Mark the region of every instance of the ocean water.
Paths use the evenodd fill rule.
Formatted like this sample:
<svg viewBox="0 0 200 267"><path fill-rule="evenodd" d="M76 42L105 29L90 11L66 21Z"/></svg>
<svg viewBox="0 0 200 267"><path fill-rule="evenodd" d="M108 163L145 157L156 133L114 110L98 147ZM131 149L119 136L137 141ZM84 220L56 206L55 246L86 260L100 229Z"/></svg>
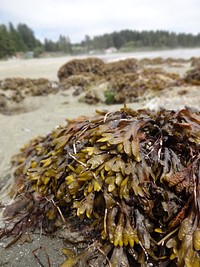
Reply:
<svg viewBox="0 0 200 267"><path fill-rule="evenodd" d="M129 58L134 58L138 59L147 58L152 58L161 57L165 59L170 57L175 58L189 59L192 57L200 57L200 48L196 48L194 49L176 49L168 50L148 51L136 52L120 53L108 54L101 56L100 57L107 62L112 61L124 59Z"/></svg>

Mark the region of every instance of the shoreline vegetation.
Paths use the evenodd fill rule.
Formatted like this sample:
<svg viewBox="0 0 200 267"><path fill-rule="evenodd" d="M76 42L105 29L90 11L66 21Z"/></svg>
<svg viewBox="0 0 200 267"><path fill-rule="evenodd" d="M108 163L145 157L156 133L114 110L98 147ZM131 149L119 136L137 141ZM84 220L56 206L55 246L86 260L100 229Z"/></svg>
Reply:
<svg viewBox="0 0 200 267"><path fill-rule="evenodd" d="M29 58L36 57L42 57L49 53L71 55L96 54L100 53L121 52L128 52L149 50L151 51L159 49L160 50L180 48L200 48L200 33L195 35L190 33L178 33L161 30L152 31L154 30L145 31L147 30L140 31L132 30L127 29L110 33L106 33L98 36L91 37L87 34L84 39L78 43L72 43L69 36L64 35L60 35L57 41L55 41L45 38L43 42L37 39L32 29L24 23L20 23L16 26L14 26L11 21L8 25L0 24L0 59L15 57Z"/></svg>

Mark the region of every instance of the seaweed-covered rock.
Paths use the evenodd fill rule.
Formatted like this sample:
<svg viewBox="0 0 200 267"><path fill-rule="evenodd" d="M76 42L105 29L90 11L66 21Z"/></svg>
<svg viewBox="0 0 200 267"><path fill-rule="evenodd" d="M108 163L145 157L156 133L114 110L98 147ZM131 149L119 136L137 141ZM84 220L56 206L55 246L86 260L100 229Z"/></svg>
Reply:
<svg viewBox="0 0 200 267"><path fill-rule="evenodd" d="M52 82L47 79L43 78L36 79L32 79L26 78L28 79L20 78L7 78L1 81L0 82L0 102L5 104L0 108L0 112L4 114L10 114L16 111L17 113L20 109L21 110L20 112L24 110L21 105L22 104L24 99L28 96L45 96L49 94L53 94L57 93L59 89L58 84L57 82Z"/></svg>
<svg viewBox="0 0 200 267"><path fill-rule="evenodd" d="M72 88L74 92L73 93L74 96L77 96L84 92L85 92L94 87L98 84L100 80L99 76L92 74L85 73L85 74L74 75L70 76L66 79L63 79L62 82L60 82L59 86L61 90L67 90L71 88Z"/></svg>
<svg viewBox="0 0 200 267"><path fill-rule="evenodd" d="M87 104L91 104L104 103L106 102L105 93L108 87L108 82L104 82L104 84L102 80L102 83L96 85L91 88L93 89L88 90L85 95L84 98L81 98L80 101L83 101L87 103Z"/></svg>
<svg viewBox="0 0 200 267"><path fill-rule="evenodd" d="M145 58L140 60L139 63L142 65L165 65L163 64L170 66L182 66L179 64L184 64L190 62L190 59L176 58L170 58L170 57L165 59L160 57L155 57L157 58ZM177 65L178 64L180 65Z"/></svg>
<svg viewBox="0 0 200 267"><path fill-rule="evenodd" d="M88 74L103 75L104 73L104 63L101 59L97 58L88 58L84 59L74 59L68 62L61 67L58 71L58 77L60 82L72 75Z"/></svg>
<svg viewBox="0 0 200 267"><path fill-rule="evenodd" d="M113 93L113 103L128 103L132 102L137 101L142 98L144 99L149 96L154 94L159 91L177 85L180 80L179 74L167 73L159 69L146 68L141 70L136 73L133 73L115 76L112 77L109 84L108 92Z"/></svg>
<svg viewBox="0 0 200 267"><path fill-rule="evenodd" d="M83 75L73 75L69 77L67 78L69 79L64 80L62 83L63 87L65 85L66 87L62 89L69 89L71 87L75 86L79 86L83 88L84 88L88 86L93 82L95 81L95 75L89 75L85 74Z"/></svg>
<svg viewBox="0 0 200 267"><path fill-rule="evenodd" d="M136 59L132 58L129 59L121 60L113 62L112 62L105 64L105 74L107 78L108 79L114 75L116 76L118 75L132 73L136 73L138 70L138 61Z"/></svg>
<svg viewBox="0 0 200 267"><path fill-rule="evenodd" d="M188 83L192 84L193 85L200 85L200 64L198 65L197 63L197 66L192 69L188 71L185 77L185 81Z"/></svg>
<svg viewBox="0 0 200 267"><path fill-rule="evenodd" d="M0 95L0 112L4 111L5 109L6 111L7 105L6 99L5 95L1 94Z"/></svg>
<svg viewBox="0 0 200 267"><path fill-rule="evenodd" d="M200 205L200 113L185 109L178 111L161 110L157 112L146 110L135 111L125 108L120 111L112 112L100 112L94 117L81 117L75 120L69 121L67 125L60 127L45 137L36 138L23 148L13 160L14 174L15 180L9 195L15 199L13 203L4 208L4 220L8 222L1 230L1 236L20 235L30 229L42 226L43 231L54 231L59 227L69 228L70 233L77 232L80 237L75 240L77 248L79 241L88 245L75 253L68 247L64 251L69 258L63 266L177 266L200 266L200 260Z"/></svg>
<svg viewBox="0 0 200 267"><path fill-rule="evenodd" d="M69 62L62 66L58 72L58 75L60 80L60 84L63 89L67 89L74 85L75 89L74 95L78 95L86 89L90 89L86 93L82 100L90 104L95 104L103 100L98 98L99 92L96 88L101 84L109 83L105 92L105 102L110 104L115 103L120 103L137 101L146 94L151 95L155 92L162 90L171 86L182 85L183 81L178 74L166 72L158 68L144 68L144 65L155 65L159 63L165 63L169 64L174 61L171 59L165 60L161 58L151 59L137 60L133 58L107 63L103 63L99 58L91 58L87 59L77 59ZM101 87L105 90L105 85Z"/></svg>
<svg viewBox="0 0 200 267"><path fill-rule="evenodd" d="M7 78L1 81L0 82L0 90L2 94L6 95L8 99L15 101L14 97L9 97L9 95L21 95L21 99L15 100L19 102L25 98L23 97L28 95L33 96L46 95L51 93L55 93L58 91L58 87L56 83L44 78L35 79L31 79L27 78L28 79L22 78Z"/></svg>
<svg viewBox="0 0 200 267"><path fill-rule="evenodd" d="M61 67L58 71L58 75L60 82L67 81L68 77L75 75L87 75L91 74L99 76L107 77L108 80L110 76L114 75L137 72L136 71L138 67L137 60L135 59L131 59L121 60L114 62L108 63L104 63L101 59L97 58L88 58L84 59L75 59L68 62Z"/></svg>
<svg viewBox="0 0 200 267"><path fill-rule="evenodd" d="M140 60L140 64L145 65L161 65L165 63L165 59L164 59L160 57L155 57L157 58L144 58Z"/></svg>
<svg viewBox="0 0 200 267"><path fill-rule="evenodd" d="M192 57L191 60L191 67L199 67L200 65L200 57Z"/></svg>

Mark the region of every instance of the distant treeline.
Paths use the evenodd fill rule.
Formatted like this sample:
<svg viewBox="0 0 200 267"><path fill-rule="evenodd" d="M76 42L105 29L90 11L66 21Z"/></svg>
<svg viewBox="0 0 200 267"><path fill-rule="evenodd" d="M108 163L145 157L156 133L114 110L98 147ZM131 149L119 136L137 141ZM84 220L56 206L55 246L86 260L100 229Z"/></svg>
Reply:
<svg viewBox="0 0 200 267"><path fill-rule="evenodd" d="M157 49L164 48L191 47L200 47L200 33L196 35L183 33L177 34L173 32L157 30L158 31L140 31L124 30L120 31L93 37L86 35L83 41L72 45L68 36L60 35L58 41L53 41L49 39L45 39L43 43L36 38L32 29L25 24L19 23L15 28L11 22L9 25L0 24L0 58L4 58L13 56L20 52L32 51L35 57L37 57L44 52L62 52L68 54L86 53L92 51L102 51L108 48L113 47L118 50L131 51L142 48Z"/></svg>
<svg viewBox="0 0 200 267"><path fill-rule="evenodd" d="M33 31L27 26L27 25L19 23L16 29L11 22L8 27L6 25L2 24L0 26L0 58L2 58L12 56L19 52L33 51L35 48L40 47L42 46L41 42L35 38Z"/></svg>
<svg viewBox="0 0 200 267"><path fill-rule="evenodd" d="M5 58L9 57L14 56L18 53L32 51L35 57L38 57L42 53L46 51L49 52L54 52L61 51L65 53L71 53L71 46L69 38L64 36L60 35L59 40L56 42L46 39L45 40L44 44L36 38L32 29L25 24L19 23L15 29L12 23L9 23L9 25L0 24L0 58Z"/></svg>
<svg viewBox="0 0 200 267"><path fill-rule="evenodd" d="M141 31L123 30L118 32L114 32L110 34L106 34L99 36L97 36L92 39L91 40L88 35L85 39L81 44L90 46L94 49L105 49L109 47L115 47L116 49L127 48L138 48L142 47L157 48L165 48L188 47L200 47L200 33L197 35L181 33L177 34L173 32L164 31L160 30L154 31Z"/></svg>

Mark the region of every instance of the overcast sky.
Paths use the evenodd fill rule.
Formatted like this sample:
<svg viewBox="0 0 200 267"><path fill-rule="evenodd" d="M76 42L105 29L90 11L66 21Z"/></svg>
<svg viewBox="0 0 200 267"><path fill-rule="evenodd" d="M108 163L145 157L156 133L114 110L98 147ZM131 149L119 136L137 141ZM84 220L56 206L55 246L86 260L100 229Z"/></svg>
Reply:
<svg viewBox="0 0 200 267"><path fill-rule="evenodd" d="M10 20L15 26L20 22L28 25L34 32L36 37L42 40L46 37L57 41L59 35L62 34L70 37L71 42L78 42L84 39L84 36L87 34L92 37L98 35L124 29L139 30L166 30L170 31L191 33L195 34L200 32L200 0L112 0L0 0L0 23L7 24Z"/></svg>

